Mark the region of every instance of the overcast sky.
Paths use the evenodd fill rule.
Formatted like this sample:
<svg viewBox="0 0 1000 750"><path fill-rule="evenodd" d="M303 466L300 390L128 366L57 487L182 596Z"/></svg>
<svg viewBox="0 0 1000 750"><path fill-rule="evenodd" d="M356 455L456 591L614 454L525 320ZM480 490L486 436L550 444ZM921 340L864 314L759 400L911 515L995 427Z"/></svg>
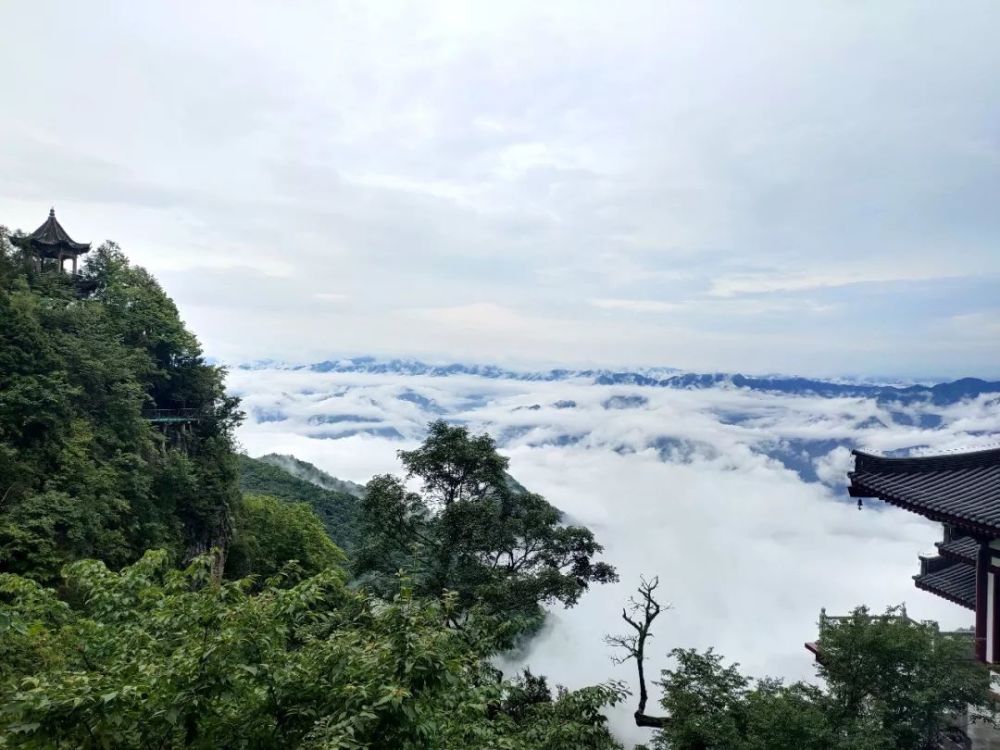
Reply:
<svg viewBox="0 0 1000 750"><path fill-rule="evenodd" d="M270 357L301 360L360 353L532 364L647 364L699 369L914 376L1000 375L1000 5L995 2L687 3L251 3L11 2L1 3L0 223L31 231L52 206L77 241L114 240L162 281L213 356L231 360Z"/></svg>

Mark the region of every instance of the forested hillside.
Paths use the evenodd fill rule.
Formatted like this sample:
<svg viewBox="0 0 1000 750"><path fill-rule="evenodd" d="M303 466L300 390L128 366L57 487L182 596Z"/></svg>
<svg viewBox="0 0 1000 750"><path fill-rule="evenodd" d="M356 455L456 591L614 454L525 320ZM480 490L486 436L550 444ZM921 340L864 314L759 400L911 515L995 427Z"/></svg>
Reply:
<svg viewBox="0 0 1000 750"><path fill-rule="evenodd" d="M260 461L285 469L289 473L322 488L361 497L364 492L364 486L353 482L335 477L308 462L291 455L271 453L259 457Z"/></svg>
<svg viewBox="0 0 1000 750"><path fill-rule="evenodd" d="M222 370L205 362L200 347L155 279L109 243L92 253L79 276L41 268L12 246L3 230L0 243L0 747L63 748L365 748L617 748L599 708L624 697L616 685L555 693L537 676L505 681L489 661L522 628L503 613L537 612L543 602L574 603L590 583L611 579L614 569L590 559L602 550L586 529L562 529L557 512L536 496L513 490L491 439L439 424L422 463L406 465L424 481L429 497L404 492L402 508L387 476L375 486L392 491L350 494L330 487L330 476L301 477L308 463L284 468L234 453L232 430L241 417L238 401L225 395ZM504 551L520 557L517 565L486 564ZM393 512L398 538L381 522Z"/></svg>
<svg viewBox="0 0 1000 750"><path fill-rule="evenodd" d="M51 272L38 273L0 236L0 448L0 559L3 569L46 582L56 581L63 563L84 557L98 559L115 568L137 560L147 548L165 548L179 561L227 544L231 534L231 513L239 497L231 431L240 417L236 400L225 396L222 370L205 363L197 339L184 328L173 303L146 270L132 266L114 244L106 244L94 252L79 278ZM163 429L143 417L147 409L190 409L199 418L178 428Z"/></svg>
<svg viewBox="0 0 1000 750"><path fill-rule="evenodd" d="M306 503L318 517L330 538L346 551L352 549L357 542L359 505L358 497L344 492L325 488L289 472L285 466L268 461L268 457L255 458L240 454L239 461L241 489L246 493L267 495L287 501ZM305 462L298 462L307 467L316 468Z"/></svg>

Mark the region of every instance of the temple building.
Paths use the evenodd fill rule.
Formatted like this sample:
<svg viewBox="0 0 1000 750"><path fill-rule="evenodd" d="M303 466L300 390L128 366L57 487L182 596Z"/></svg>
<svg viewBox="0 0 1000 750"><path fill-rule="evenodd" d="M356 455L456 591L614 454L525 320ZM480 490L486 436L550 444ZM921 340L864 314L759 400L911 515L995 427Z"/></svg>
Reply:
<svg viewBox="0 0 1000 750"><path fill-rule="evenodd" d="M26 252L33 258L39 270L54 266L58 271L66 272L65 261L72 260L71 273L77 274L78 256L90 251L90 244L74 242L56 219L54 209L50 209L48 219L32 233L24 237L9 237L12 243Z"/></svg>
<svg viewBox="0 0 1000 750"><path fill-rule="evenodd" d="M849 494L856 498L876 498L943 524L943 536L934 555L920 557L920 573L913 578L916 586L975 612L975 657L989 664L1000 664L1000 448L955 454L905 458L888 458L854 450L855 470L849 473Z"/></svg>

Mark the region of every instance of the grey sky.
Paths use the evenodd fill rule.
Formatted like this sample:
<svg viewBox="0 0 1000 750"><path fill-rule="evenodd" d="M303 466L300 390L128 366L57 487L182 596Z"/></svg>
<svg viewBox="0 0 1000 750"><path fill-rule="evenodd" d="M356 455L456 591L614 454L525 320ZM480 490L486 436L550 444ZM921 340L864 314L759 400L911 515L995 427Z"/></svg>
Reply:
<svg viewBox="0 0 1000 750"><path fill-rule="evenodd" d="M665 364L696 369L942 376L1000 376L1000 51L1000 6L993 2L777 3L138 3L11 2L0 5L0 87L7 109L0 121L0 222L30 231L51 205L78 241L114 240L161 279L213 355L229 359L371 353L531 363Z"/></svg>

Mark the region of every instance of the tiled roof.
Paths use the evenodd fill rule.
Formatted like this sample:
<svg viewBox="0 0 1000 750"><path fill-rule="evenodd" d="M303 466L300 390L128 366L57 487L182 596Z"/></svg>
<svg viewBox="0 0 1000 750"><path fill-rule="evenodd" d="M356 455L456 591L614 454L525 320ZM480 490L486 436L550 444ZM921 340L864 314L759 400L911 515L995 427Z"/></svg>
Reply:
<svg viewBox="0 0 1000 750"><path fill-rule="evenodd" d="M855 470L849 473L850 484L849 491L852 497L876 497L934 520L954 524L973 532L1000 535L1000 448L981 451L945 455L909 458L887 458L854 450Z"/></svg>
<svg viewBox="0 0 1000 750"><path fill-rule="evenodd" d="M47 220L32 233L26 237L18 238L11 238L14 243L22 247L29 246L39 249L66 250L78 252L87 252L90 248L90 244L73 241L57 220L53 209L51 209Z"/></svg>
<svg viewBox="0 0 1000 750"><path fill-rule="evenodd" d="M914 576L915 585L919 588L928 591L959 605L975 610L976 594L976 572L974 567L961 563L956 563L951 566L935 572Z"/></svg>
<svg viewBox="0 0 1000 750"><path fill-rule="evenodd" d="M979 542L975 539L971 537L963 537L946 542L940 542L936 545L941 556L954 560L965 562L969 564L975 565L979 548Z"/></svg>

